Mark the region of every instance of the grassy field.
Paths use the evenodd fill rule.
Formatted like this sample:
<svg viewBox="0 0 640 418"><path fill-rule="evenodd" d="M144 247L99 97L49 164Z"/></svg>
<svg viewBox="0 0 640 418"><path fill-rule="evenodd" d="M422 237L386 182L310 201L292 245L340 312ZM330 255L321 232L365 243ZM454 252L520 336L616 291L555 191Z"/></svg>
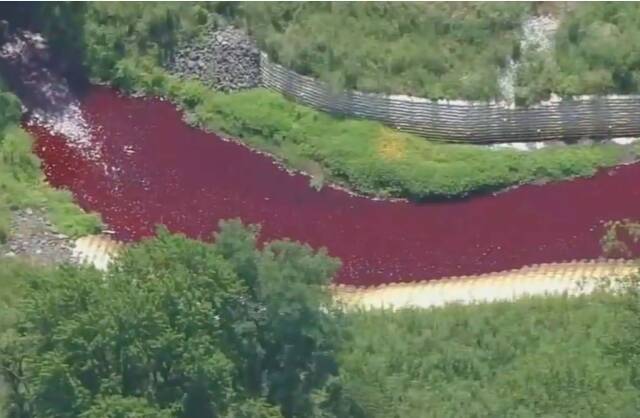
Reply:
<svg viewBox="0 0 640 418"><path fill-rule="evenodd" d="M516 100L523 105L549 98L551 92L565 97L585 94L636 93L640 91L640 62L638 52L640 5L632 3L599 2L541 6L529 2L509 3L416 3L399 4L369 3L336 4L320 2L316 3L244 3L232 12L238 21L252 33L263 50L267 51L274 60L301 73L319 78L337 87L367 91L414 95L436 99L441 98L487 100L501 97L498 80L509 58L520 62L515 79ZM534 13L536 8L543 12L551 11L559 21L553 47L547 51L521 51L519 45L522 21Z"/></svg>
<svg viewBox="0 0 640 418"><path fill-rule="evenodd" d="M315 3L249 3L240 5L232 13L254 36L259 44L274 60L301 73L319 78L335 86L367 91L414 95L436 99L441 98L486 100L500 97L498 80L509 58L520 63L514 80L517 103L528 104L547 99L553 93L566 97L585 94L636 93L640 91L639 29L640 5L633 3L604 2L536 5L530 2L510 3L413 3L401 4L367 3L336 4L319 2ZM553 47L547 51L520 51L521 22L537 10L543 12L551 11L559 21Z"/></svg>
<svg viewBox="0 0 640 418"><path fill-rule="evenodd" d="M303 74L320 78L336 87L356 89L361 91L403 94L433 98L491 99L499 96L499 78L509 58L517 58L521 23L532 7L529 2L411 3L328 3L275 2L271 3L243 3L235 13L261 46L276 61Z"/></svg>

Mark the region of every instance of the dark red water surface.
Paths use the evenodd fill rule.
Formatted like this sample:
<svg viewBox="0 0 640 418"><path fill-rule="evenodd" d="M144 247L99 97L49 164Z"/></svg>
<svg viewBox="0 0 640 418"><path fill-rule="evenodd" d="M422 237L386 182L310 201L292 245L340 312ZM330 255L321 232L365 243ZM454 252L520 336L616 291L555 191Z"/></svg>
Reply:
<svg viewBox="0 0 640 418"><path fill-rule="evenodd" d="M592 178L541 186L528 186L494 196L480 197L464 201L430 204L395 203L358 198L330 188L318 192L308 186L308 178L300 175L290 175L273 164L272 160L210 134L188 127L171 104L157 100L125 98L106 88L93 88L82 100L81 107L94 132L90 147L101 155L92 158L66 138L49 134L43 127L28 127L37 138L37 153L43 159L47 178L53 185L70 188L83 208L99 212L119 239L134 240L152 234L157 223L165 224L170 230L194 237L210 238L219 220L238 216L246 222L262 224L264 238L288 237L317 246L326 246L330 254L340 257L344 265L337 279L340 283L367 284L478 273L521 267L527 264L597 257L601 254L599 242L602 232L602 220L640 216L640 165L627 166L601 173Z"/></svg>

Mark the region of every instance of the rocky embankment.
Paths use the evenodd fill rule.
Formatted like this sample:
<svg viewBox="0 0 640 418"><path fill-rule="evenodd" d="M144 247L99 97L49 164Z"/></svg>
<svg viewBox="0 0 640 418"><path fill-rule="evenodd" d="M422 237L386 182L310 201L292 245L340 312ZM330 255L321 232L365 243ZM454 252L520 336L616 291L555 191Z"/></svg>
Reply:
<svg viewBox="0 0 640 418"><path fill-rule="evenodd" d="M216 31L212 26L205 31L201 37L184 44L178 48L173 60L168 67L169 72L185 78L196 78L209 86L222 91L232 91L256 87L260 85L260 51L249 37L241 30L229 26Z"/></svg>
<svg viewBox="0 0 640 418"><path fill-rule="evenodd" d="M58 232L53 225L49 222L45 213L37 210L26 209L14 211L9 238L6 243L0 246L0 257L25 257L35 262L45 264L54 264L73 261L73 253L74 241L66 235Z"/></svg>

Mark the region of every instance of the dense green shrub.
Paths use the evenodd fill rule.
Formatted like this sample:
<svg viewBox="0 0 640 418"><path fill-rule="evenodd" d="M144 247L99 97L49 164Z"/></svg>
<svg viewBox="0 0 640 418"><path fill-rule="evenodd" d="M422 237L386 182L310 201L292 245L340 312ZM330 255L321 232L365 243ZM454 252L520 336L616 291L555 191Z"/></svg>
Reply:
<svg viewBox="0 0 640 418"><path fill-rule="evenodd" d="M452 306L440 309L366 312L350 315L353 338L341 354L342 373L349 390L370 418L520 417L636 417L640 393L635 386L637 379L629 372L628 363L618 363L609 348L615 340L623 359L631 358L637 368L638 320L616 295L597 294L592 296L575 298L558 297L524 300L513 303L498 303L473 306Z"/></svg>
<svg viewBox="0 0 640 418"><path fill-rule="evenodd" d="M638 283L630 282L629 292L620 296L599 292L591 296L534 298L511 302L417 310L353 312L344 314L334 311L325 287L337 264L321 253L287 242L270 243L262 250L256 250L255 231L235 222L224 224L214 246L165 234L130 249L105 278L97 271L68 267L46 270L0 258L0 357L11 418L22 408L21 418L36 416L141 417L199 416L187 413L190 406L224 418L337 417L399 418L456 417L571 417L635 417L640 396L638 378Z"/></svg>
<svg viewBox="0 0 640 418"><path fill-rule="evenodd" d="M616 93L625 94L638 92L640 79L640 47L638 42L640 38L640 6L636 3L594 2L592 3L576 3L568 13L564 14L555 38L555 48L550 54L537 54L525 60L519 71L517 93L522 101L530 102L547 98L551 92L564 96Z"/></svg>
<svg viewBox="0 0 640 418"><path fill-rule="evenodd" d="M39 265L33 265L23 260L6 258L0 257L0 346L2 343L2 335L13 327L18 317L19 310L17 307L26 289L25 283L30 277L49 274L49 269ZM5 418L3 407L5 403L7 390L6 384L0 372L0 417Z"/></svg>
<svg viewBox="0 0 640 418"><path fill-rule="evenodd" d="M334 310L327 286L339 263L324 252L287 241L276 241L257 247L257 227L246 228L236 220L222 223L214 246L161 232L157 238L128 249L106 278L94 270L69 266L47 269L0 257L0 416L6 417L74 416L127 418L131 417L222 416L229 418L334 417L354 418L349 402L343 398L333 353L341 340L340 313Z"/></svg>
<svg viewBox="0 0 640 418"><path fill-rule="evenodd" d="M155 63L162 63L171 57L177 44L195 35L198 29L206 24L211 15L210 11L216 6L216 2L133 2L129 3L107 2L96 2L88 5L83 28L85 62L91 75L99 79L108 80L114 76L113 72L118 61L126 56L151 56Z"/></svg>
<svg viewBox="0 0 640 418"><path fill-rule="evenodd" d="M113 76L112 72L116 63L126 56L151 56L156 63L164 62L171 57L177 44L190 38L213 16L210 12L221 6L216 2L130 2L126 4L118 2L97 2L93 3L71 2L34 2L9 4L5 9L12 25L32 28L43 33L47 38L54 53L63 56L65 60L84 64L93 76L106 80Z"/></svg>
<svg viewBox="0 0 640 418"><path fill-rule="evenodd" d="M62 417L188 417L263 418L294 417L352 418L351 407L342 393L335 353L342 339L341 314L333 305L328 285L340 262L310 247L287 241L274 241L257 248L257 228L245 228L239 221L222 222L215 246L160 231L157 238L129 247L105 275L93 269L64 266L23 282L23 301L17 305L17 323L0 338L0 373L8 384L7 409L9 418Z"/></svg>
<svg viewBox="0 0 640 418"><path fill-rule="evenodd" d="M492 99L499 96L498 78L509 57L517 54L521 22L529 8L529 3L421 3L355 2L339 3L317 2L276 2L272 3L243 3L236 12L262 48L276 61L303 74L314 76L326 81L336 87L438 98Z"/></svg>

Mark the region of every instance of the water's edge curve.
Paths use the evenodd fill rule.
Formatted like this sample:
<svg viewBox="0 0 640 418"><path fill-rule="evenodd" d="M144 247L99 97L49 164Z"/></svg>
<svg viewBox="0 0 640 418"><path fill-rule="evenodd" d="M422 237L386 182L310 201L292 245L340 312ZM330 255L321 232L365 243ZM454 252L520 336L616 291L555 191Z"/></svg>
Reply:
<svg viewBox="0 0 640 418"><path fill-rule="evenodd" d="M577 260L566 263L551 263L528 266L519 269L469 276L441 278L437 280L424 280L405 283L394 283L368 287L341 285L332 285L331 289L336 300L348 309L375 309L432 308L454 303L467 304L513 301L526 297L560 295L575 296L589 294L599 289L616 290L620 284L618 280L623 279L638 272L638 265L635 261L618 259L600 259L596 260ZM74 256L78 263L91 265L102 271L107 270L109 265L125 247L124 243L116 241L105 235L96 235L79 238L75 243Z"/></svg>

